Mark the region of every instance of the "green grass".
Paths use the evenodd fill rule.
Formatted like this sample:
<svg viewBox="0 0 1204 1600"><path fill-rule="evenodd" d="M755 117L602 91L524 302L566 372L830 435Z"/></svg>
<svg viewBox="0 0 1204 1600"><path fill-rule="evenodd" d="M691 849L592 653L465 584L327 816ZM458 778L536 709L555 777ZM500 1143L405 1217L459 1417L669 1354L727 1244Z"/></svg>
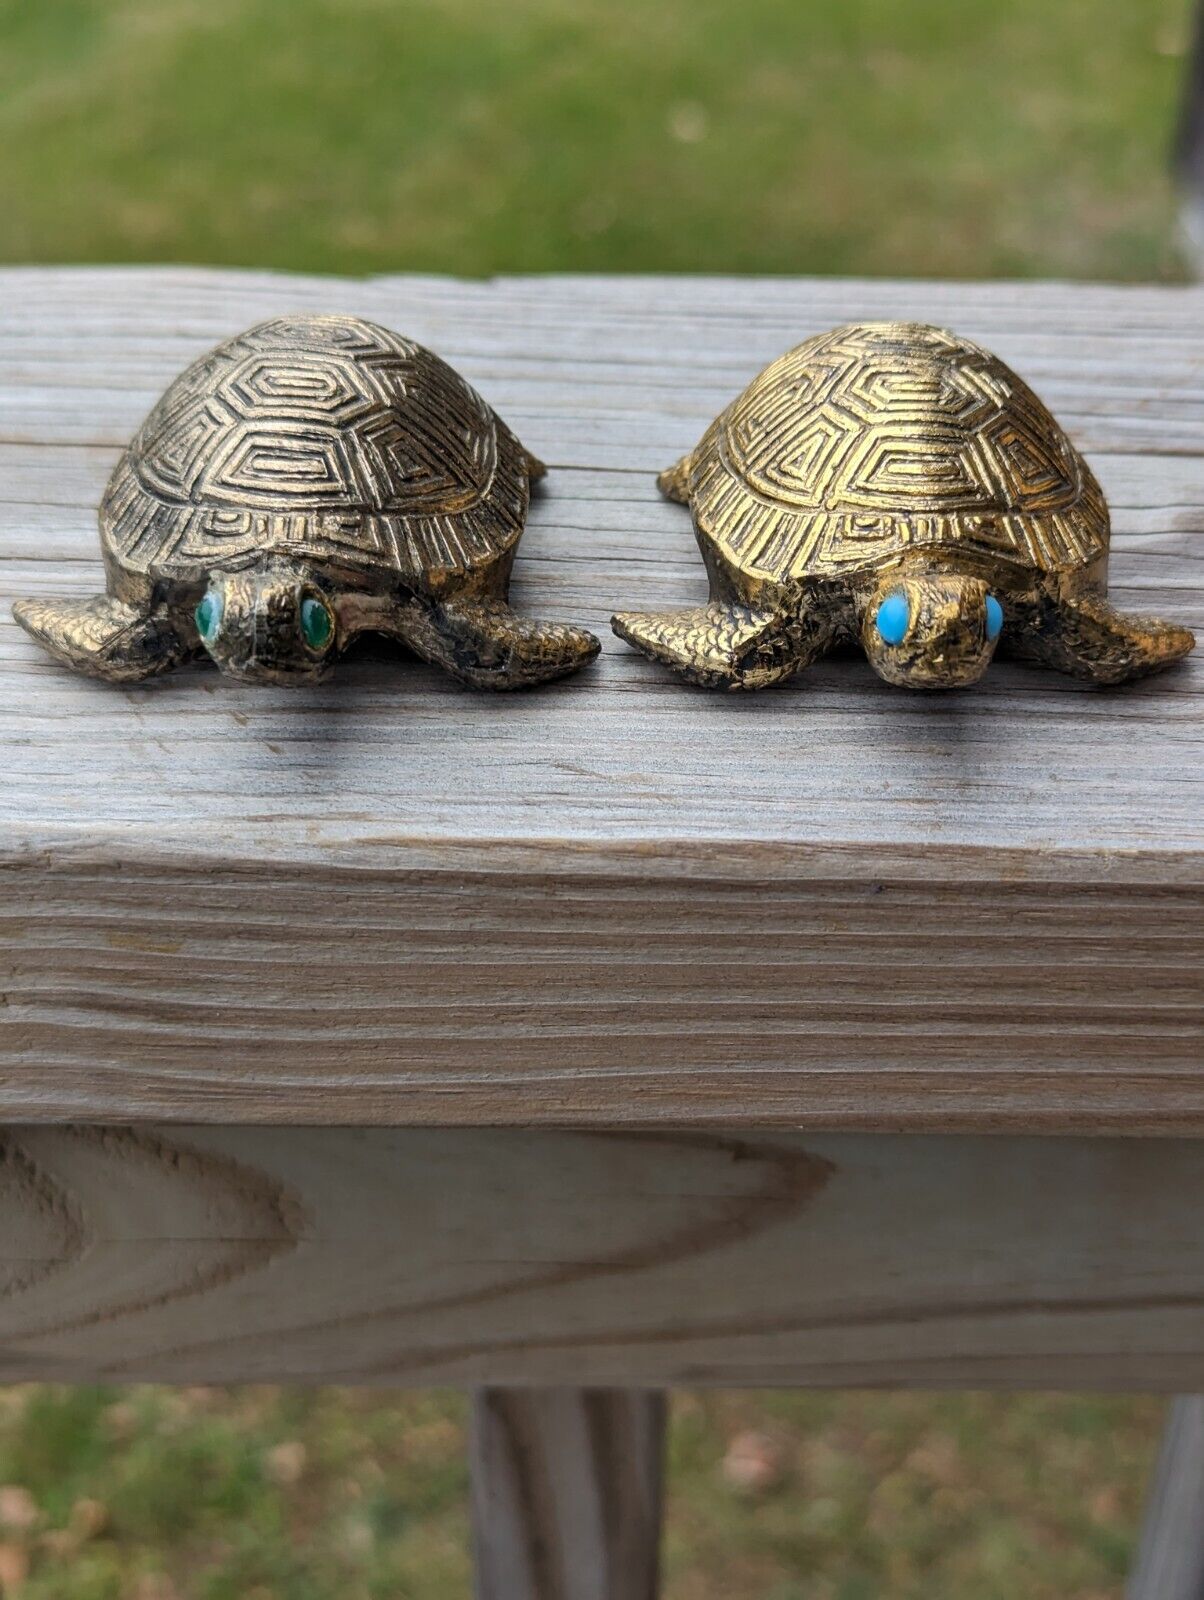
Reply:
<svg viewBox="0 0 1204 1600"><path fill-rule="evenodd" d="M465 1600L469 1590L462 1399L446 1394L385 1395L353 1391L29 1389L0 1391L0 1595L6 1572L20 1576L19 1600ZM665 1600L1102 1600L1119 1596L1162 1409L1158 1402L1125 1398L772 1394L676 1396L671 1433ZM740 1488L723 1468L731 1443L751 1430L772 1470L758 1488Z"/></svg>
<svg viewBox="0 0 1204 1600"><path fill-rule="evenodd" d="M0 258L10 261L195 261L348 272L432 270L466 274L564 269L1173 278L1181 273L1165 159L1184 65L1188 0L638 0L205 0L0 0Z"/></svg>

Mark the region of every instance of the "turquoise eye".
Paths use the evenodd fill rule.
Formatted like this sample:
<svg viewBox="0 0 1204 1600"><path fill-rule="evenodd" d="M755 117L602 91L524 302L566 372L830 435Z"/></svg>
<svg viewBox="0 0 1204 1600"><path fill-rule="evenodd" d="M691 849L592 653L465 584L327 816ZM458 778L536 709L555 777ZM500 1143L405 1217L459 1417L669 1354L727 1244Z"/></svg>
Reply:
<svg viewBox="0 0 1204 1600"><path fill-rule="evenodd" d="M906 635L910 620L910 607L906 594L900 590L887 596L879 605L875 618L875 626L883 642L892 646L901 644Z"/></svg>
<svg viewBox="0 0 1204 1600"><path fill-rule="evenodd" d="M315 651L323 650L330 641L334 630L334 624L330 609L320 600L310 597L303 600L300 610L300 619L301 631L306 644Z"/></svg>
<svg viewBox="0 0 1204 1600"><path fill-rule="evenodd" d="M1002 629L1004 617L1003 609L998 599L993 595L989 594L986 599L986 621L987 637L990 642L997 639Z"/></svg>
<svg viewBox="0 0 1204 1600"><path fill-rule="evenodd" d="M216 590L210 590L204 596L195 609L195 621L198 633L202 642L207 645L211 644L216 637L220 627L224 608L222 594Z"/></svg>

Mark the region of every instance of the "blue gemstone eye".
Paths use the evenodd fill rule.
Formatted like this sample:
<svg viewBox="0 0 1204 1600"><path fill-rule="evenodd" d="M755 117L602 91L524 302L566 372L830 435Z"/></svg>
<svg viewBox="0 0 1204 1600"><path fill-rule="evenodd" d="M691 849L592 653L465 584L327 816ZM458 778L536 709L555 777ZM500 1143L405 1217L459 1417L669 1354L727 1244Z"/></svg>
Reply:
<svg viewBox="0 0 1204 1600"><path fill-rule="evenodd" d="M988 641L993 641L997 639L1002 629L1004 618L1003 609L998 599L993 594L988 594L986 601L986 624Z"/></svg>
<svg viewBox="0 0 1204 1600"><path fill-rule="evenodd" d="M875 626L884 643L894 646L901 643L906 635L910 620L910 607L906 594L900 590L887 596L879 605L875 618Z"/></svg>

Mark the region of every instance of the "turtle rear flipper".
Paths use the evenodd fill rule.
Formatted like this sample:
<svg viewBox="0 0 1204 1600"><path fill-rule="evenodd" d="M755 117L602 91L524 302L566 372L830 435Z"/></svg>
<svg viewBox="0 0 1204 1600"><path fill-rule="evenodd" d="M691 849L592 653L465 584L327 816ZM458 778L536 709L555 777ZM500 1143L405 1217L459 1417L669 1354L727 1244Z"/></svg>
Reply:
<svg viewBox="0 0 1204 1600"><path fill-rule="evenodd" d="M618 613L611 619L614 632L645 654L671 667L692 682L708 688L755 689L781 682L829 650L836 641L836 628L823 617L804 613L786 622L779 614L735 603L713 602L702 607L670 613Z"/></svg>
<svg viewBox="0 0 1204 1600"><path fill-rule="evenodd" d="M658 475L657 481L660 491L666 498L684 505L689 504L690 494L689 483L694 453L687 453L672 466Z"/></svg>
<svg viewBox="0 0 1204 1600"><path fill-rule="evenodd" d="M200 646L168 612L142 612L113 597L104 595L87 600L35 599L15 602L12 612L19 624L57 659L78 672L114 682L135 682L170 671L190 656L200 654Z"/></svg>
<svg viewBox="0 0 1204 1600"><path fill-rule="evenodd" d="M1086 593L1044 602L1028 626L1018 630L1013 652L1067 673L1101 684L1118 684L1165 668L1188 654L1195 647L1195 636L1187 629L1154 617L1122 614L1099 594Z"/></svg>
<svg viewBox="0 0 1204 1600"><path fill-rule="evenodd" d="M419 655L471 686L506 690L529 686L567 675L596 657L601 647L596 637L582 628L533 620L519 614L503 601L452 601L416 603L399 614L396 631L401 639Z"/></svg>

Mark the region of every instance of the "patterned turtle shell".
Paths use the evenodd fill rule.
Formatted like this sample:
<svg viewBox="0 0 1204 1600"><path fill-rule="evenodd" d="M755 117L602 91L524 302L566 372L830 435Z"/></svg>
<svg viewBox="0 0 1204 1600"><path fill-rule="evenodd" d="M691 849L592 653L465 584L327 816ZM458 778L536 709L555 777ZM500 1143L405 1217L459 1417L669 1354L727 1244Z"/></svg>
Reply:
<svg viewBox="0 0 1204 1600"><path fill-rule="evenodd" d="M1090 469L1043 403L1021 379L988 351L937 328L905 322L848 326L810 339L772 364L718 417L690 459L687 486L700 530L732 566L750 577L780 581L807 576L834 576L887 563L907 551L933 546L1045 573L1086 567L1105 554L1109 531L1106 502Z"/></svg>
<svg viewBox="0 0 1204 1600"><path fill-rule="evenodd" d="M306 559L370 579L374 573L423 586L488 567L513 551L527 512L529 459L518 441L485 401L446 363L420 345L358 317L309 317L270 320L227 342L189 367L166 391L122 457L106 490L99 517L108 562L128 578L194 581L217 565L233 569L275 554Z"/></svg>

